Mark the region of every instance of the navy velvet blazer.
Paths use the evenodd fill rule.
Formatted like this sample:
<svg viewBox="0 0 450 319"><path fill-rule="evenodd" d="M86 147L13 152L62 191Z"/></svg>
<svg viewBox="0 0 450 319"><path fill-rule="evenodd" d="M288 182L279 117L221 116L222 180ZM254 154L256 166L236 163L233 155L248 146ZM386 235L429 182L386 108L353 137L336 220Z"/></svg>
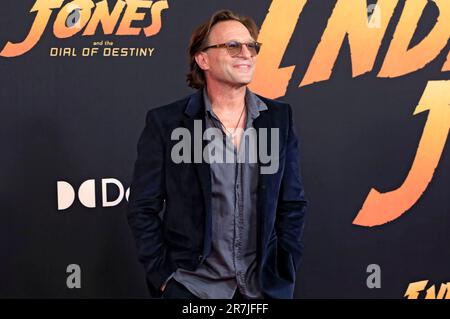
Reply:
<svg viewBox="0 0 450 319"><path fill-rule="evenodd" d="M193 271L208 255L211 249L211 180L209 164L203 160L199 163L174 163L171 159L171 148L180 141L171 139L172 130L179 127L186 127L194 137L194 120L202 120L202 130L205 130L203 92L199 91L179 101L148 111L145 127L138 141L138 152L133 174L127 211L128 221L136 241L139 259L145 267L146 277L151 296L158 298L161 294L159 288L169 275L179 267ZM263 294L267 298L293 298L297 267L301 259L303 250L302 237L307 203L300 173L299 148L292 117L291 105L262 97L257 96L266 103L268 109L260 112L253 125L257 132L262 128L267 128L267 146L270 155L271 128L279 128L279 145L277 154L279 162L278 170L272 174L259 174L257 211L258 273ZM260 161L258 156L259 166L269 165ZM209 141L203 141L201 145L205 146Z"/></svg>

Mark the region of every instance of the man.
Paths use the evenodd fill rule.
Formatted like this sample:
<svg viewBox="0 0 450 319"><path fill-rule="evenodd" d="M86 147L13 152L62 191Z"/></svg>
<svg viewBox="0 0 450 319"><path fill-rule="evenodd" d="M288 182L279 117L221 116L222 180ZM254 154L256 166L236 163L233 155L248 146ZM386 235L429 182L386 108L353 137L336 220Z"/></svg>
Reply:
<svg viewBox="0 0 450 319"><path fill-rule="evenodd" d="M151 110L147 113L146 124L138 143L138 154L129 196L128 219L136 241L139 257L145 268L148 286L152 297L173 298L293 298L296 270L302 255L303 246L301 241L307 204L301 180L297 139L294 131L291 107L287 104L264 98L251 92L246 86L251 82L260 45L256 40L258 35L257 26L251 18L239 16L226 9L216 13L193 33L189 47L191 71L186 78L190 86L197 89L197 93L168 105ZM199 126L202 134L211 129L223 133L223 138L213 139L231 155L232 161L210 161L196 157L196 146L210 147L206 140L192 141L182 156L197 160L183 161L176 159L177 138L184 134L195 137ZM251 143L247 143L245 132L250 129L256 132L258 155L257 161L251 161ZM267 148L271 151L269 163L260 153Z"/></svg>

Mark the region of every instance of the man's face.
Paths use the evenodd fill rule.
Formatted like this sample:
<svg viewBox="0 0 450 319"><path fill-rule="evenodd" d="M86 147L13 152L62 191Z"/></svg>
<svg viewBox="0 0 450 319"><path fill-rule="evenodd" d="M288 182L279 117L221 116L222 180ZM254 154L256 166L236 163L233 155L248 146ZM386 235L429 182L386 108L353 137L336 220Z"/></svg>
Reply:
<svg viewBox="0 0 450 319"><path fill-rule="evenodd" d="M256 55L252 57L251 53L245 45L243 45L241 53L235 56L231 56L228 52L226 48L211 48L204 52L200 53L202 64L200 65L204 71L208 82L212 81L238 87L249 84L252 80L256 61ZM241 23L237 21L224 21L216 24L211 30L207 46L212 45L226 43L230 41L237 41L243 43L247 43L255 41L246 27Z"/></svg>

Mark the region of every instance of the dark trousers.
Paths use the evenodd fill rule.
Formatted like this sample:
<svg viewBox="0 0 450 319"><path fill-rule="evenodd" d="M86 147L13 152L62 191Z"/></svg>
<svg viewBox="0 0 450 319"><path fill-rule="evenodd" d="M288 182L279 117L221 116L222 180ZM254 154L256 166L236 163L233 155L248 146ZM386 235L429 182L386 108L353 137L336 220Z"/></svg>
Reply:
<svg viewBox="0 0 450 319"><path fill-rule="evenodd" d="M163 299L200 299L200 298L191 293L185 286L178 282L174 279L171 279L167 284L162 296L160 297ZM245 299L239 291L239 289L236 289L236 291L232 299L240 300Z"/></svg>

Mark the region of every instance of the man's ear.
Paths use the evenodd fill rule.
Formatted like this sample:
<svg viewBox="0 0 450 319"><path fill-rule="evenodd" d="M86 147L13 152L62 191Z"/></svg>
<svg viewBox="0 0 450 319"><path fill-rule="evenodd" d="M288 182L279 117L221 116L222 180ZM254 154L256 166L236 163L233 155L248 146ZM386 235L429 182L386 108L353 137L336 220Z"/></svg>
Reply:
<svg viewBox="0 0 450 319"><path fill-rule="evenodd" d="M199 52L194 56L197 64L202 70L209 70L209 62L207 54L204 52Z"/></svg>

